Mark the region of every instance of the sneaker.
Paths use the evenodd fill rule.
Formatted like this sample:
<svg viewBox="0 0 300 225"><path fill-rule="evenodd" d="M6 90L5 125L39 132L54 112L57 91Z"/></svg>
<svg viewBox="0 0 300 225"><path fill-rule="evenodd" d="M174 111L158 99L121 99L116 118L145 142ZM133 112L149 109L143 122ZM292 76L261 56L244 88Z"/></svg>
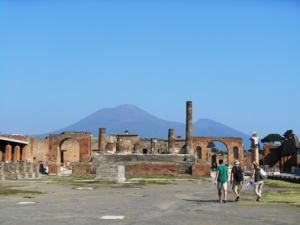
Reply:
<svg viewBox="0 0 300 225"><path fill-rule="evenodd" d="M261 201L261 198L259 196L256 201L259 202Z"/></svg>
<svg viewBox="0 0 300 225"><path fill-rule="evenodd" d="M241 197L237 196L235 200L236 202L240 200L238 199Z"/></svg>
<svg viewBox="0 0 300 225"><path fill-rule="evenodd" d="M227 200L222 201L225 203L227 203Z"/></svg>

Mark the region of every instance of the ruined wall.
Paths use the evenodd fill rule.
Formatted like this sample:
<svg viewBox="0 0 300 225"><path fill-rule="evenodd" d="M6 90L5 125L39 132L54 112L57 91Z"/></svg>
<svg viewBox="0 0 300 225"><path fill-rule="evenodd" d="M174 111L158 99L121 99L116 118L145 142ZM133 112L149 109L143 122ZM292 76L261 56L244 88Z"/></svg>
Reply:
<svg viewBox="0 0 300 225"><path fill-rule="evenodd" d="M48 162L49 170L49 174L58 174L60 171L60 165L62 161L66 162L70 157L75 160L73 162L78 161L75 158L80 160L77 162L88 162L90 158L91 152L91 134L86 132L66 132L56 135L49 135L49 158ZM64 155L64 152L62 156L62 151L61 147L70 149L70 154ZM67 141L67 145L65 147L63 143ZM62 160L62 157L66 157L66 160Z"/></svg>
<svg viewBox="0 0 300 225"><path fill-rule="evenodd" d="M237 159L241 162L243 162L244 156L244 151L243 142L242 138L232 137L193 137L193 154L197 156L197 152L198 148L201 148L201 156L202 156L201 160L205 161L209 163L210 163L210 159L209 162L206 157L207 149L207 145L212 142L217 141L223 143L227 148L227 163L232 164L234 160ZM237 156L235 159L234 149L234 148L238 148Z"/></svg>
<svg viewBox="0 0 300 225"><path fill-rule="evenodd" d="M126 163L125 166L125 173L126 177L137 176L178 176L178 175L183 173L182 171L182 167L180 164L174 163L150 162L138 162L134 163Z"/></svg>
<svg viewBox="0 0 300 225"><path fill-rule="evenodd" d="M48 163L49 155L49 140L44 138L37 138L31 137L29 147L31 152L32 158L32 160L37 162L42 161Z"/></svg>
<svg viewBox="0 0 300 225"><path fill-rule="evenodd" d="M134 148L137 143L139 143L140 139L138 135L116 135L117 140L116 143L116 153L119 154L129 154L133 153L135 149Z"/></svg>
<svg viewBox="0 0 300 225"><path fill-rule="evenodd" d="M66 147L72 151L72 149L78 149L79 151L79 161L81 162L88 161L89 157L90 157L91 143L91 135L90 133L80 132L64 132L64 133L56 135L50 135L49 138L49 161L55 163L60 163L61 158L60 154L61 148L65 141L71 140L67 145ZM78 147L79 144L79 149Z"/></svg>
<svg viewBox="0 0 300 225"><path fill-rule="evenodd" d="M71 163L72 172L72 176L82 177L83 176L87 176L93 174L95 174L95 171L93 171L92 163L84 162L82 163Z"/></svg>
<svg viewBox="0 0 300 225"><path fill-rule="evenodd" d="M94 137L94 135L91 139L91 155L94 156L98 151L98 137Z"/></svg>
<svg viewBox="0 0 300 225"><path fill-rule="evenodd" d="M27 162L20 162L16 163L12 162L8 163L0 162L0 180L11 180L22 179L39 178L40 174L39 173L39 168L37 163Z"/></svg>
<svg viewBox="0 0 300 225"><path fill-rule="evenodd" d="M132 166L127 168L140 168L144 170L148 168L149 170L156 171L156 169L151 169L153 165L157 168L155 163L159 163L157 165L161 166L162 170L164 167L160 165L171 165L171 164L180 166L179 174L191 174L191 168L196 162L196 158L192 155L169 155L165 154L161 155L132 155L102 155L93 157L93 166L96 167L104 163L117 164L126 165L130 165ZM136 173L146 173L146 171L136 171ZM142 164L148 165L149 166L142 167L139 165ZM137 166L133 166L135 163Z"/></svg>

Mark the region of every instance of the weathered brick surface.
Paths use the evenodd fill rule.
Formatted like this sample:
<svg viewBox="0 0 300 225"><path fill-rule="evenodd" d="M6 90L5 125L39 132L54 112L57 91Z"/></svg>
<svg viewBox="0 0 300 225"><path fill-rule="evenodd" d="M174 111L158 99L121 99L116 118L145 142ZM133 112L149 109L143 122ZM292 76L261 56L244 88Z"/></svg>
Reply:
<svg viewBox="0 0 300 225"><path fill-rule="evenodd" d="M152 163L142 162L140 163L129 163L125 165L125 175L128 176L178 176L181 172L182 169L180 164L170 163Z"/></svg>
<svg viewBox="0 0 300 225"><path fill-rule="evenodd" d="M0 175L1 179L13 180L18 179L35 178L39 176L39 173L37 165L33 163L29 162L23 162L13 163L15 162L6 163L2 162L1 164L0 162Z"/></svg>
<svg viewBox="0 0 300 225"><path fill-rule="evenodd" d="M93 157L93 165L96 167L101 164L106 162L113 163L129 164L133 162L135 162L138 164L144 164L159 163L167 165L174 164L172 165L176 164L180 166L180 170L179 170L178 174L191 174L191 166L196 163L196 158L192 155L183 155L179 154L177 155L100 155L102 156ZM153 170L154 176L156 172Z"/></svg>
<svg viewBox="0 0 300 225"><path fill-rule="evenodd" d="M226 145L228 151L227 152L227 158L228 156L227 163L232 164L235 159L234 157L234 153L233 149L238 147L238 157L237 159L241 162L243 162L244 156L243 140L242 138L234 137L193 137L193 154L197 156L197 149L201 147L202 154L201 152L202 157L201 160L210 163L210 158L206 160L207 146L210 142L218 141Z"/></svg>
<svg viewBox="0 0 300 225"><path fill-rule="evenodd" d="M198 162L198 163L192 166L192 176L210 176L210 164L206 162Z"/></svg>
<svg viewBox="0 0 300 225"><path fill-rule="evenodd" d="M60 170L59 172L60 168L60 165L54 163L50 163L49 165L48 163L48 171L49 175L55 175L59 174Z"/></svg>
<svg viewBox="0 0 300 225"><path fill-rule="evenodd" d="M90 133L80 132L64 132L64 133L56 135L50 135L49 138L49 163L53 163L60 164L60 153L58 150L63 142L66 140L71 139L77 141L75 142L79 144L79 161L77 162L87 162L90 156L91 144L91 135Z"/></svg>
<svg viewBox="0 0 300 225"><path fill-rule="evenodd" d="M86 176L92 174L92 164L90 163L73 163L71 164L72 170L72 176Z"/></svg>

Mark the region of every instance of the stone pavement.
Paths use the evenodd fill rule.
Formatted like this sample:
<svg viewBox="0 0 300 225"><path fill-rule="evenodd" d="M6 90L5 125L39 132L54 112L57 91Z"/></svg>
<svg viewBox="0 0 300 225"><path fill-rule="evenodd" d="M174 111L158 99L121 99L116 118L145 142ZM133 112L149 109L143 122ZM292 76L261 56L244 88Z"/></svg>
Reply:
<svg viewBox="0 0 300 225"><path fill-rule="evenodd" d="M99 186L94 189L88 188L77 188L73 186L53 183L19 182L13 184L18 185L20 189L45 191L45 194L36 195L32 198L25 198L21 195L0 196L0 225L52 225L56 224L75 225L117 224L146 225L190 225L198 224L211 225L215 224L230 225L264 224L270 225L299 224L300 220L300 209L286 204L267 204L255 202L255 197L252 192L247 192L239 203L230 201L226 204L221 204L216 201L216 188L210 181L198 181L177 181L173 184L167 184L163 185L155 184L151 184L143 186L126 186L122 187L114 186ZM104 220L100 218L104 216L125 216L124 220ZM18 205L19 202L36 202L36 204L24 204ZM233 199L232 193L229 199Z"/></svg>

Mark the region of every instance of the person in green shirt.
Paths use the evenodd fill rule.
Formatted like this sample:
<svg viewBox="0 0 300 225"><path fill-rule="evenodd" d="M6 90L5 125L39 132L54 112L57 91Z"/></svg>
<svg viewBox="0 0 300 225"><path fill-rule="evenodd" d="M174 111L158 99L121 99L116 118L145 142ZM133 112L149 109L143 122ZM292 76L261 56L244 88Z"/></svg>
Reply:
<svg viewBox="0 0 300 225"><path fill-rule="evenodd" d="M215 180L215 184L217 184L218 194L220 203L224 202L225 204L227 201L227 195L228 177L228 167L223 164L223 159L220 159L219 161L219 165L217 169ZM222 191L224 197L222 202L222 200Z"/></svg>

